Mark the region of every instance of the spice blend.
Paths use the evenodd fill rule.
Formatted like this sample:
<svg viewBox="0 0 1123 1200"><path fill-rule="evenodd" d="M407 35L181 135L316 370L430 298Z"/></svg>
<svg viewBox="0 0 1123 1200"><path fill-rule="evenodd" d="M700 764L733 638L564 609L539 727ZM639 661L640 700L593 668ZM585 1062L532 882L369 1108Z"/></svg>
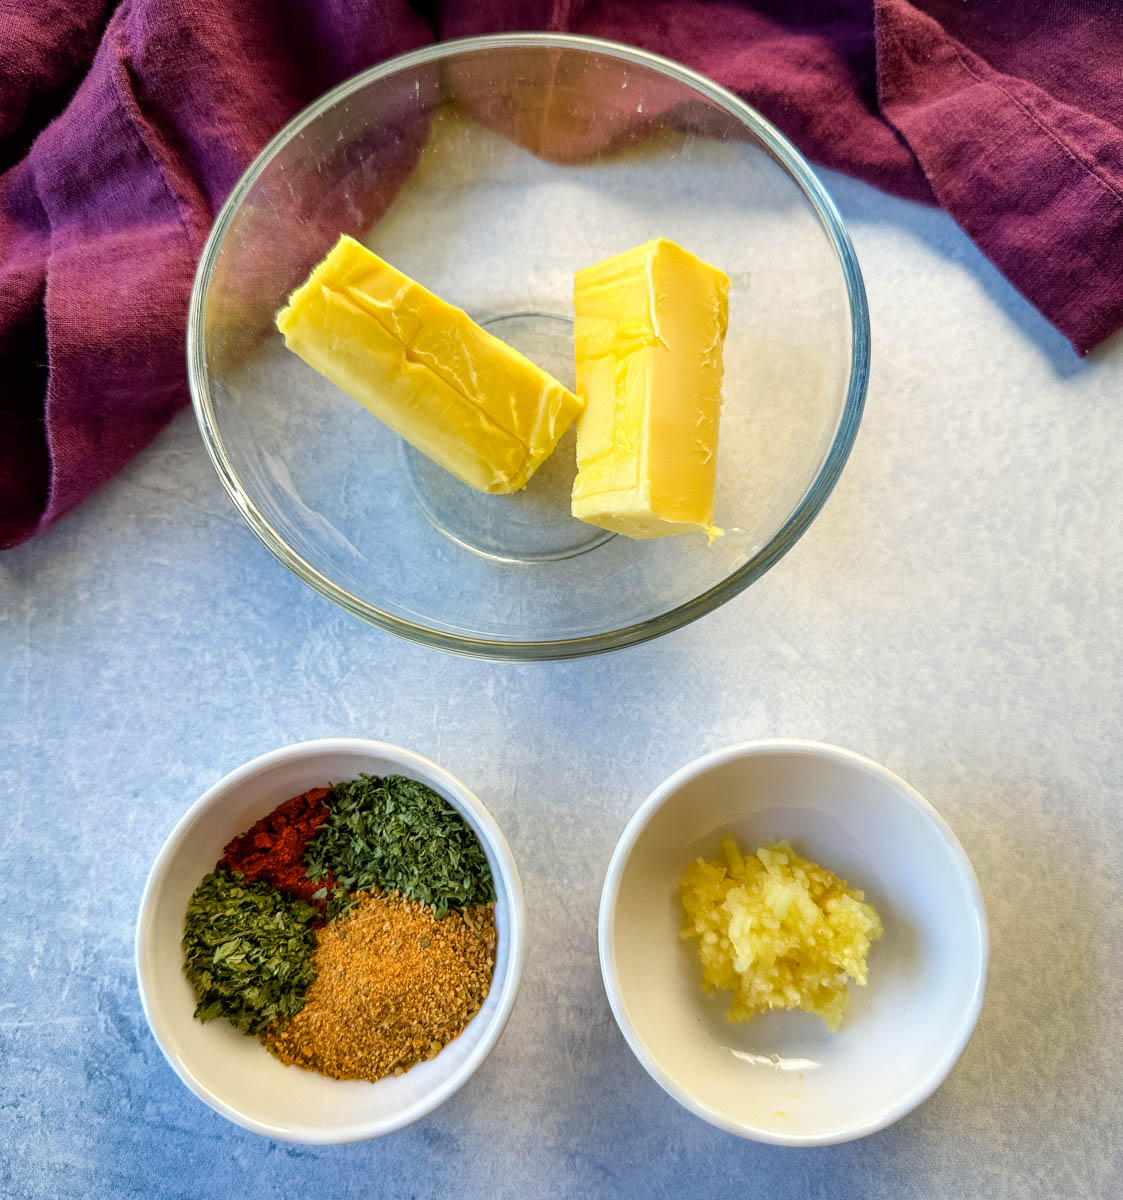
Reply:
<svg viewBox="0 0 1123 1200"><path fill-rule="evenodd" d="M198 1002L194 1015L203 1022L224 1017L244 1033L257 1034L275 1018L294 1014L304 1003L304 992L315 976L310 956L316 940L307 923L318 911L298 898L284 896L274 888L259 882L244 883L240 875L219 871L206 875L193 894L187 908L183 945L186 973L195 990Z"/></svg>
<svg viewBox="0 0 1123 1200"><path fill-rule="evenodd" d="M490 902L494 897L494 885L486 857L477 837L457 810L434 790L405 776L374 777L362 774L358 779L332 788L329 817L309 844L304 858L310 876L326 883L333 875L339 886L333 892L328 911L331 916L348 906L347 894L375 887L403 892L406 896L429 905L439 919L451 908Z"/></svg>
<svg viewBox="0 0 1123 1200"><path fill-rule="evenodd" d="M309 879L303 860L306 848L311 839L328 818L329 810L325 800L331 789L322 787L310 790L283 803L226 846L217 869L240 873L245 880L266 882L285 892L323 907L327 904L326 896L313 900L313 894L326 884L329 889L335 888L335 881L329 877L321 882Z"/></svg>
<svg viewBox="0 0 1123 1200"><path fill-rule="evenodd" d="M299 1012L273 1025L261 1040L283 1062L311 1068L338 1079L377 1079L391 1073L399 1074L419 1062L433 1057L464 1030L488 994L495 960L496 936L492 904L454 911L438 921L431 909L398 893L360 893L353 908L320 932L314 958L316 977Z"/></svg>
<svg viewBox="0 0 1123 1200"><path fill-rule="evenodd" d="M435 791L405 776L362 777L348 783L310 790L283 803L228 844L214 871L203 879L188 905L183 943L185 972L197 995L196 1016L205 1021L224 1016L243 1032L256 1035L283 1062L310 1068L335 1078L376 1080L432 1057L459 1034L479 1010L489 990L496 956L493 879L482 846L459 812Z"/></svg>

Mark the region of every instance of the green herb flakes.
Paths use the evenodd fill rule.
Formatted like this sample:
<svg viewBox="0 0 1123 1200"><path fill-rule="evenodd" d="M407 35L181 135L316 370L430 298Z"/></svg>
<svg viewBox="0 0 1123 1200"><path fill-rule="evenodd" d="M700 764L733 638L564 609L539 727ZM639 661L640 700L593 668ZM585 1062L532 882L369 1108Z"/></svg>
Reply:
<svg viewBox="0 0 1123 1200"><path fill-rule="evenodd" d="M184 969L198 999L195 1016L203 1022L224 1017L245 1034L259 1034L277 1017L294 1015L303 1007L305 991L316 976L311 958L317 939L307 922L319 915L317 908L262 882L244 883L241 874L219 871L206 875L191 897L187 909L183 941Z"/></svg>
<svg viewBox="0 0 1123 1200"><path fill-rule="evenodd" d="M374 777L362 774L357 780L334 786L327 799L330 816L306 847L304 860L309 878L317 881L332 875L337 883L328 906L329 918L350 907L349 893L377 888L402 893L429 906L439 920L451 909L495 900L494 886L486 856L475 833L453 806L428 786L403 776Z"/></svg>

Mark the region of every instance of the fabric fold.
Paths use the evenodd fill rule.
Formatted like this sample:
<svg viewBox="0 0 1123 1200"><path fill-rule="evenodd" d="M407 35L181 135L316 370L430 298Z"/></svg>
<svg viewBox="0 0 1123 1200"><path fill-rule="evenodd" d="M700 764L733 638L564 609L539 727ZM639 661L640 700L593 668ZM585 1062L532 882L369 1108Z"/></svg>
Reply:
<svg viewBox="0 0 1123 1200"><path fill-rule="evenodd" d="M1013 284L1084 354L1123 324L1123 135L1115 125L1060 101L1033 84L995 70L907 0L876 0L878 91L881 111L915 153L937 200Z"/></svg>
<svg viewBox="0 0 1123 1200"><path fill-rule="evenodd" d="M186 317L196 262L216 210L268 136L340 75L429 40L428 26L402 0L352 5L296 0L234 0L204 10L180 0L140 0L119 5L105 27L87 72L62 112L41 131L25 157L0 179L0 549L23 542L72 509L142 451L188 400L185 365ZM16 23L0 31L0 63L15 53L6 39L22 32ZM50 91L49 72L36 84L29 69L22 85L28 95ZM317 36L327 45L313 71L303 59ZM327 204L323 215L335 237L341 228L338 204ZM385 189L371 192L371 204L386 203Z"/></svg>

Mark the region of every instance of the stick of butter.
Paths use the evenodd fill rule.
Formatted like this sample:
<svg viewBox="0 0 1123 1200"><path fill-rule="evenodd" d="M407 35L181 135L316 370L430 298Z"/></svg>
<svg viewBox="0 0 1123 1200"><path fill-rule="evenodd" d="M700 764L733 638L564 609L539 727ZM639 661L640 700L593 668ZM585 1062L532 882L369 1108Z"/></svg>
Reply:
<svg viewBox="0 0 1123 1200"><path fill-rule="evenodd" d="M714 481L722 380L722 348L727 326L729 281L726 275L668 240L659 238L582 270L575 277L575 332L578 394L585 406L576 426L578 471L572 493L572 515L589 523L634 538L651 538L688 531L704 531L711 541L722 532L713 526Z"/></svg>
<svg viewBox="0 0 1123 1200"><path fill-rule="evenodd" d="M417 448L469 486L486 493L507 493L523 488L583 407L577 397L519 353L474 323L463 311L448 304L345 234L276 317L287 347Z"/></svg>

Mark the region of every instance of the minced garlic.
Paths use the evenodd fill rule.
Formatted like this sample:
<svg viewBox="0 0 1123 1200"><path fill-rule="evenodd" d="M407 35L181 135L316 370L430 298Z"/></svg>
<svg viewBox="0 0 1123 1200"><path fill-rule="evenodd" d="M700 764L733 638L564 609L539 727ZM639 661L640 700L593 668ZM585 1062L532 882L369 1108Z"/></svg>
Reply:
<svg viewBox="0 0 1123 1200"><path fill-rule="evenodd" d="M849 1001L848 976L864 987L867 981L867 957L871 943L883 935L881 919L862 893L817 864L798 857L787 842L768 843L746 858L730 836L721 842L722 860L709 861L699 858L687 868L678 887L687 919L680 937L697 939L703 973L702 986L708 995L721 988L734 994L727 1018L734 1023L748 1021L754 1014L776 1008L797 1008L821 1016L831 1031L837 1031Z"/></svg>

